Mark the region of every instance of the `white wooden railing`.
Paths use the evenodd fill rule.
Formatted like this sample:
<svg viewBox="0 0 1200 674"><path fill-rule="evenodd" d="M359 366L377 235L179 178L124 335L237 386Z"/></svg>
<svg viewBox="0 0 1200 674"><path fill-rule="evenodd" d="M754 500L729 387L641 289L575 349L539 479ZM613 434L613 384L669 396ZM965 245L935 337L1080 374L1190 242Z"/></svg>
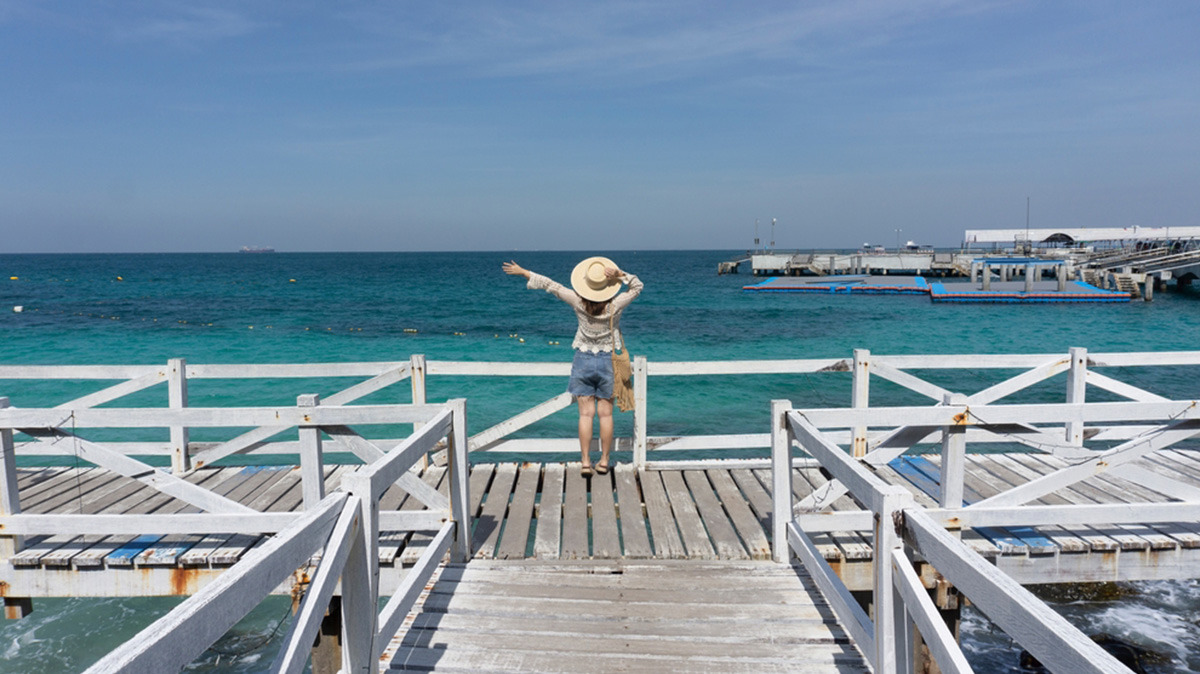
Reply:
<svg viewBox="0 0 1200 674"><path fill-rule="evenodd" d="M1058 404L991 405L988 395L945 394L939 406L830 409L793 409L789 400L772 402L773 542L776 561L786 562L794 552L801 559L876 672L911 672L913 629L918 630L943 672L970 672L970 668L913 568L916 559L928 564L1053 672L1128 672L1126 668L1024 588L960 541L962 529L982 527L1104 525L1200 521L1200 491L1191 486L1132 464L1139 459L1200 434L1200 406L1195 400L1169 400L1102 378L1089 382L1122 392L1130 401L1095 403L1070 402ZM964 460L970 440L990 437L1007 441L1017 438L1032 449L1068 458L1064 467L963 507ZM812 534L836 531L873 531L873 620L858 604L812 542ZM914 438L931 434L941 438L941 469L938 508L920 509L907 489L885 483L871 468L906 452ZM1025 504L1104 472L1170 496L1171 502L1107 505L1033 506ZM798 504L793 504L790 482L794 444L831 474L829 485ZM872 452L858 458L834 441L834 431L852 429L878 439L905 437L904 443L875 442ZM824 509L847 493L863 510L831 512ZM1092 427L1117 428L1103 439L1126 438L1122 443L1094 442ZM1040 373L1069 365L1044 364ZM1075 351L1071 363L1083 364L1082 353ZM1147 353L1121 363L1150 360Z"/></svg>
<svg viewBox="0 0 1200 674"><path fill-rule="evenodd" d="M1200 352L1124 353L1093 353L1075 347L1066 354L924 355L882 355L855 349L852 358L718 361L649 361L643 356L634 357L633 372L636 406L631 437L618 439L618 449L631 449L635 465L642 469L703 467L712 461L667 459L677 452L722 451L723 462L765 466L768 459L739 459L747 450L760 452L771 446L769 433L737 433L677 436L650 435L649 418L654 399L651 378L803 375L819 375L815 389L837 378L851 377L849 406L858 409L870 408L874 381L883 380L944 406L951 391L918 375L925 372L1015 370L1020 373L961 398L967 405L992 404L1066 372L1065 403L1085 402L1087 385L1144 403L1168 397L1124 382L1098 370L1137 367L1175 368L1200 365ZM0 395L4 395L4 380L120 380L111 386L59 404L60 409L90 409L165 382L167 386L170 409L188 408L188 381L206 379L356 378L360 381L323 397L325 405L347 405L384 389L408 381L413 405L425 404L429 378L550 377L567 380L570 363L427 361L423 355L413 355L405 362L219 365L191 364L175 358L163 366L34 366L0 365ZM170 426L170 442L96 442L122 454L171 455L174 472L181 472L241 453L297 453L297 442L271 440L288 427L269 423L218 443L190 441L190 426L184 422ZM572 405L570 394L560 393L545 400L530 401L529 407L470 436L469 447L472 452L569 453L578 450L576 438L518 438L513 435ZM853 454L873 463L885 463L912 446L936 435L934 430L911 424L884 432L869 432L865 426L833 431L837 442L850 442ZM1058 447L1064 455L1083 442L1083 426L1068 420L1064 437L1017 432L1003 437L967 429L968 438L980 442L1005 442ZM1118 441L1138 435L1144 427L1099 422L1088 428L1089 439ZM41 442L21 449L27 455L64 453L62 444ZM714 384L713 397L743 395L722 384ZM331 438L330 451L354 451L337 438ZM469 383L453 394L463 396L471 392ZM650 461L651 453L664 459Z"/></svg>
<svg viewBox="0 0 1200 674"><path fill-rule="evenodd" d="M319 563L272 671L301 672L306 664L314 637L339 582L343 617L343 671L369 672L447 551L459 562L470 557L465 400L452 400L443 405L320 405L316 396L305 395L295 407L229 408L92 408L14 409L0 398L0 532L0 558L20 551L23 535L213 534L275 534L206 586L87 671L127 673L177 671L198 656L266 597L319 554ZM187 427L298 427L304 502L302 513L261 513L176 476L81 438L75 431L94 428ZM87 460L148 485L205 511L197 514L85 515L22 514L16 484L13 435L17 431L40 441L70 444ZM434 536L414 567L408 570L382 611L377 611L380 594L378 554L379 531L422 531ZM338 439L368 464L344 476L339 491L325 494L323 433ZM410 469L436 448L448 457L449 499L419 479ZM414 423L421 428L393 447L360 436L351 426ZM394 483L425 508L380 512L380 498Z"/></svg>

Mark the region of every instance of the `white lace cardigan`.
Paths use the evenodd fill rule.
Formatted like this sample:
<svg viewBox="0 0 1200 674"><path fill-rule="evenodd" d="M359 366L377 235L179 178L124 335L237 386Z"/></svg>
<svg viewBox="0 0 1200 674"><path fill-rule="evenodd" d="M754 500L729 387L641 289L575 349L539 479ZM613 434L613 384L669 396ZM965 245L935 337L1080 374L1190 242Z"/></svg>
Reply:
<svg viewBox="0 0 1200 674"><path fill-rule="evenodd" d="M624 348L619 326L621 312L642 292L643 284L635 275L625 273L621 279L629 287L611 300L600 315L594 316L586 312L582 299L573 289L564 286L543 275L531 272L527 285L529 289L543 289L570 305L574 310L578 320L578 328L572 345L574 349L592 353L611 352L613 348L613 331L615 331L615 340L619 348ZM612 320L612 331L610 331L610 316Z"/></svg>

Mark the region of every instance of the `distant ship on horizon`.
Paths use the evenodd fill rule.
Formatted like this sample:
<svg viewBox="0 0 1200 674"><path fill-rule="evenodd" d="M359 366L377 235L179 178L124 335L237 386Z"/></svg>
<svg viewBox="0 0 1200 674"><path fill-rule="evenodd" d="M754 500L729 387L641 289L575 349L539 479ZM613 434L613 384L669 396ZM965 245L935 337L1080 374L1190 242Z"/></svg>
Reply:
<svg viewBox="0 0 1200 674"><path fill-rule="evenodd" d="M239 252L244 253L274 253L276 249L269 247L243 246Z"/></svg>

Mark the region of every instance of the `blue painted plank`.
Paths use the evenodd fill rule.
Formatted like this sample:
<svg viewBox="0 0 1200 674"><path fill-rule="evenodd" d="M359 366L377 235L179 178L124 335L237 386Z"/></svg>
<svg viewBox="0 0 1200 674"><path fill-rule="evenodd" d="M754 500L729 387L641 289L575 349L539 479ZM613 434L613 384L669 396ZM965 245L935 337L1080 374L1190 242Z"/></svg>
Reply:
<svg viewBox="0 0 1200 674"><path fill-rule="evenodd" d="M1006 551L1024 549L1039 551L1058 549L1055 543L1030 527L1010 527L1008 528L975 528L979 533ZM891 467L932 498L937 499L940 494L940 469L926 458L919 456L903 456L889 463ZM970 505L976 501L964 495L964 506Z"/></svg>
<svg viewBox="0 0 1200 674"><path fill-rule="evenodd" d="M162 538L162 535L152 534L139 536L110 553L105 557L105 561L110 565L132 565L133 558Z"/></svg>

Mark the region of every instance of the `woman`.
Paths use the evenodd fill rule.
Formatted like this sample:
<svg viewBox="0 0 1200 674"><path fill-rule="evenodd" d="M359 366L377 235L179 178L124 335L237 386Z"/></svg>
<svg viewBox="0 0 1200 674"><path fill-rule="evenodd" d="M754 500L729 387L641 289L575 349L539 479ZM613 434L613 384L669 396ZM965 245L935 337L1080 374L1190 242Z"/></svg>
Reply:
<svg viewBox="0 0 1200 674"><path fill-rule="evenodd" d="M576 399L579 411L578 432L581 450L581 474L591 476L592 470L589 450L593 431L593 418L599 414L601 457L594 470L602 475L608 472L613 441L613 384L612 351L614 347L623 348L619 326L620 313L642 292L643 284L636 276L623 272L607 257L591 257L576 265L571 277L572 290L544 276L528 271L512 261L503 264L504 273L526 277L529 289L543 289L567 303L575 310L579 325L572 345L575 350L568 390ZM618 296L622 283L628 284L628 290Z"/></svg>

